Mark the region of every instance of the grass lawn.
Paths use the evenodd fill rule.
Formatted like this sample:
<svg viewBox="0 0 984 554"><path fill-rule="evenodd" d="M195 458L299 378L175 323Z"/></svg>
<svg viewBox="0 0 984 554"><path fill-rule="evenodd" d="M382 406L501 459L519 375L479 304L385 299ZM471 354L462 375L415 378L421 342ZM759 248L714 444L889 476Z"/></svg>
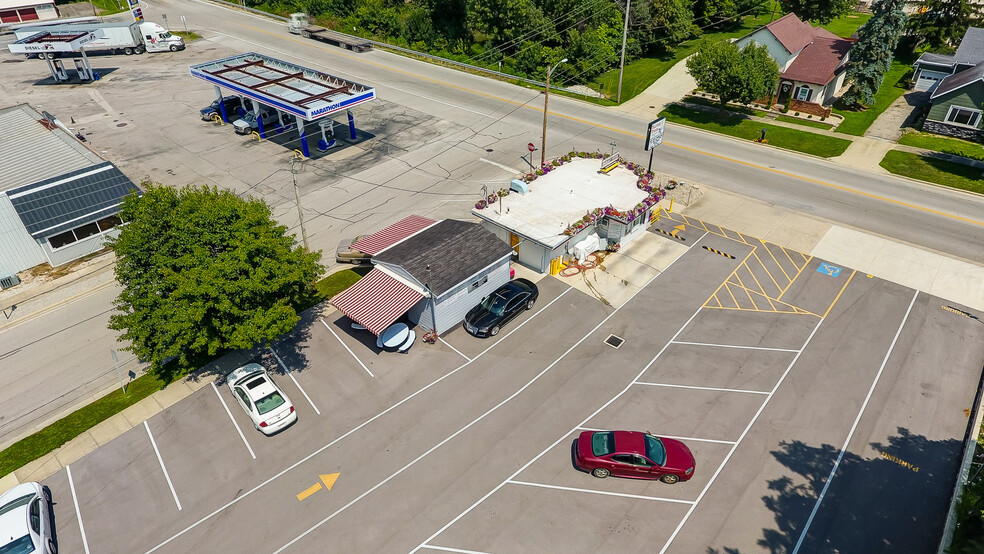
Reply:
<svg viewBox="0 0 984 554"><path fill-rule="evenodd" d="M837 132L861 137L878 116L882 113L898 98L906 92L905 86L912 68L910 61L895 59L892 64L891 68L885 75L884 81L875 96L875 103L864 111L857 111L834 108L833 112L843 116L845 120L836 128Z"/></svg>
<svg viewBox="0 0 984 554"><path fill-rule="evenodd" d="M0 453L0 476L4 476L53 451L91 428L161 389L165 386L165 381L152 374L145 374L129 383L125 396L121 390L117 390L70 414L47 427L15 443ZM343 270L329 275L315 284L318 294L313 304L329 299L357 281L373 268L367 265ZM180 373L167 373L165 378L169 381L185 376ZM210 361L203 360L201 366Z"/></svg>
<svg viewBox="0 0 984 554"><path fill-rule="evenodd" d="M913 132L903 134L898 141L899 144L917 147L944 153L962 156L974 159L984 160L984 148L981 144L950 137L946 137L929 133Z"/></svg>
<svg viewBox="0 0 984 554"><path fill-rule="evenodd" d="M164 383L152 375L146 374L130 382L125 396L121 390L117 390L74 412L38 432L15 443L0 453L0 475L5 475L51 452L94 426L161 389Z"/></svg>
<svg viewBox="0 0 984 554"><path fill-rule="evenodd" d="M780 114L776 119L780 121L791 123L808 127L824 129L830 129L832 125L819 121L805 120Z"/></svg>
<svg viewBox="0 0 984 554"><path fill-rule="evenodd" d="M984 194L984 180L981 169L948 161L935 159L907 152L891 150L879 164L892 173L963 190Z"/></svg>
<svg viewBox="0 0 984 554"><path fill-rule="evenodd" d="M193 31L179 31L171 30L170 32L174 35L184 38L185 42L189 43L202 38L200 35Z"/></svg>
<svg viewBox="0 0 984 554"><path fill-rule="evenodd" d="M849 38L857 29L871 18L872 14L856 13L852 13L834 20L828 24L821 27L843 38Z"/></svg>
<svg viewBox="0 0 984 554"><path fill-rule="evenodd" d="M823 157L833 157L842 154L851 143L851 141L804 131L755 122L739 117L701 110L691 109L677 105L672 105L659 114L672 122L699 128L744 139L753 140L759 138L762 128L766 129L766 137L769 145Z"/></svg>

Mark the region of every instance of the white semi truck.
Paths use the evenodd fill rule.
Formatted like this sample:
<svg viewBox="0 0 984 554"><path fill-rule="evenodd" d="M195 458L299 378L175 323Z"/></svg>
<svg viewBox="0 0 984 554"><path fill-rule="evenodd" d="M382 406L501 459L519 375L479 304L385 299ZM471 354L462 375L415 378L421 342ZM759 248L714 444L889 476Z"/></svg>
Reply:
<svg viewBox="0 0 984 554"><path fill-rule="evenodd" d="M141 54L145 51L150 52L159 52L184 50L185 46L183 38L172 34L164 27L155 22L90 23L55 25L43 25L32 27L19 27L13 31L18 41L44 32L53 33L92 32L97 37L83 46L86 52L110 50L114 53ZM58 52L45 52L38 55L50 58L58 56Z"/></svg>

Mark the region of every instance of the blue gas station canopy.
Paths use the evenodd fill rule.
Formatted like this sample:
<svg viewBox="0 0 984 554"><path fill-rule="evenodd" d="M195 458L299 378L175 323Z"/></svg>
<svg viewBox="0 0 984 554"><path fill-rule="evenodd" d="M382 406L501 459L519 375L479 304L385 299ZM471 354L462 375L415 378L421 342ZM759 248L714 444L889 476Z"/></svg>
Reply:
<svg viewBox="0 0 984 554"><path fill-rule="evenodd" d="M376 95L374 88L256 53L247 53L236 56L190 66L191 75L238 94L285 112L299 116L306 121L314 121L334 113L374 99Z"/></svg>

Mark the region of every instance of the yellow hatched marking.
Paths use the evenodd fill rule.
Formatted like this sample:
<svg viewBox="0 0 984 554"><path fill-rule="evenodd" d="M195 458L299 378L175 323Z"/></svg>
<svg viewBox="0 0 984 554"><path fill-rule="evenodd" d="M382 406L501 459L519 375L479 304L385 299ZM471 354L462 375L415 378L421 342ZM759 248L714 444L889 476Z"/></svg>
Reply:
<svg viewBox="0 0 984 554"><path fill-rule="evenodd" d="M795 268L796 264L796 263L789 254L789 252L784 248L780 246L778 247L785 253L787 257L794 266Z"/></svg>
<svg viewBox="0 0 984 554"><path fill-rule="evenodd" d="M765 242L766 241L762 241L765 248L769 253L772 258L776 264L783 273L787 281L790 280L789 276L785 271L782 266L771 251L771 250ZM794 267L796 267L795 261L793 263ZM777 287L781 289L781 287L778 287L777 283ZM787 256L788 258L788 253Z"/></svg>
<svg viewBox="0 0 984 554"><path fill-rule="evenodd" d="M776 282L774 277L772 275L764 265L755 253L753 252L755 258L761 266L764 271L768 274L770 278L776 286L777 290L782 288ZM758 280L751 268L749 267L749 272L752 278L758 286L761 291L768 297L768 296L764 288Z"/></svg>
<svg viewBox="0 0 984 554"><path fill-rule="evenodd" d="M790 281L786 288L782 290L780 294L777 298L777 300L781 300L782 296L787 292L792 285L798 278L804 269L808 266L810 261L813 259L811 255L808 260L804 264L804 265L800 267L797 273Z"/></svg>
<svg viewBox="0 0 984 554"><path fill-rule="evenodd" d="M760 292L749 289L744 289L747 294L761 296L771 303L777 302L787 309L773 309L777 313L789 313L807 315L812 315L818 317L823 317L818 314L809 311L790 304L772 299ZM747 311L768 311L766 310L750 310L739 307L740 308L732 308ZM728 284L733 287L738 287L738 285L729 282Z"/></svg>
<svg viewBox="0 0 984 554"><path fill-rule="evenodd" d="M776 278L772 276L772 272L765 268L765 264L762 263L762 259L758 257L758 255L756 252L755 258L762 265L762 269L765 269L765 274L769 276L769 279L772 279L772 284L776 285L776 290L782 290L782 288L776 280ZM766 245L765 249L767 250L770 248ZM758 278L754 281L758 284ZM751 277L756 277L753 273ZM789 279L788 274L785 279ZM763 285L759 284L760 288ZM764 287L762 290L765 291ZM766 241L762 241L763 243ZM781 267L778 269L782 269Z"/></svg>
<svg viewBox="0 0 984 554"><path fill-rule="evenodd" d="M726 286L729 284L728 283L727 281L721 285L726 288L726 289L731 297L732 300L735 306L741 308L741 306L732 292L730 287Z"/></svg>
<svg viewBox="0 0 984 554"><path fill-rule="evenodd" d="M731 284L734 286L736 286L744 291L748 297L754 308L753 312L754 311L761 311L758 307L754 300L749 293L749 289L745 285L737 271L743 266L738 266L740 267L732 274L738 281L737 285Z"/></svg>

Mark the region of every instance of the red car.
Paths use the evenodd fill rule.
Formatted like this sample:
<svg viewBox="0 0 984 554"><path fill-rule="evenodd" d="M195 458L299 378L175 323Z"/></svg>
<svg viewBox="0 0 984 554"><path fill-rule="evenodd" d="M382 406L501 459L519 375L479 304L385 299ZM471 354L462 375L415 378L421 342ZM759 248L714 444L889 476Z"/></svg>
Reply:
<svg viewBox="0 0 984 554"><path fill-rule="evenodd" d="M576 463L579 468L592 473L595 477L602 478L612 475L622 477L642 479L658 479L668 484L689 480L693 476L695 468L695 458L687 446L681 442L673 439L657 437L647 433L632 431L585 431L580 434L576 447Z"/></svg>

